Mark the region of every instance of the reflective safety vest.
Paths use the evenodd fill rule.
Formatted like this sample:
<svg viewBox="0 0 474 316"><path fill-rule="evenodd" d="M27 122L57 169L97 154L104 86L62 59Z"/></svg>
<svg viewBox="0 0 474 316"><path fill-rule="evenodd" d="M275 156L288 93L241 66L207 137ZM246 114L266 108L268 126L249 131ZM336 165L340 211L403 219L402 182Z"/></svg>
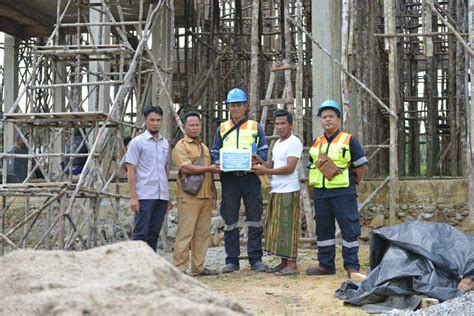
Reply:
<svg viewBox="0 0 474 316"><path fill-rule="evenodd" d="M310 149L309 153L313 161L309 174L309 184L317 188L325 188L329 189L334 188L342 188L349 187L349 176L348 165L351 161L351 154L349 148L349 143L351 138L351 134L340 132L330 144L324 135L318 137ZM316 164L320 150L321 146L321 152L326 153L330 159L334 162L336 166L342 170L342 173L336 176L331 180L326 179L322 172L317 169Z"/></svg>
<svg viewBox="0 0 474 316"><path fill-rule="evenodd" d="M258 123L252 120L248 120L242 124L239 128L234 130L225 137L225 140L223 137L234 125L231 119L220 124L220 133L222 140L222 149L247 149L252 150L252 145L255 141L258 145Z"/></svg>

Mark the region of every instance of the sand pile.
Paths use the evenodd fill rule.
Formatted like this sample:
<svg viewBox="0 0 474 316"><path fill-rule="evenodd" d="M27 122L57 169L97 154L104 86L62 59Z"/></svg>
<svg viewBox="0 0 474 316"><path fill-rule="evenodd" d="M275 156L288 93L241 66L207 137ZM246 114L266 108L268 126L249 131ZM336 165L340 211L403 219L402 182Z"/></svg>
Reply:
<svg viewBox="0 0 474 316"><path fill-rule="evenodd" d="M145 243L129 241L81 252L48 251L18 250L0 258L0 314L23 314L64 314L73 315L96 314L175 315L235 315L245 313L242 306L225 298L194 279L181 273L165 260L151 250Z"/></svg>

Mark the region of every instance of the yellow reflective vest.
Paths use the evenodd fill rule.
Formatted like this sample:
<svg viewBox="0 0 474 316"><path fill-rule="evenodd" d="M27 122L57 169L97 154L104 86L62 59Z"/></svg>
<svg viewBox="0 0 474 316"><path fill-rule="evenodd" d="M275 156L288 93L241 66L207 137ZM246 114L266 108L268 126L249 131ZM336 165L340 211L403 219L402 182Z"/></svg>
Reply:
<svg viewBox="0 0 474 316"><path fill-rule="evenodd" d="M348 166L351 161L351 154L349 148L349 143L351 138L351 134L340 132L330 144L328 142L324 134L318 137L310 149L309 153L313 161L309 174L309 184L317 188L325 188L329 189L334 188L345 188L350 186L349 177L349 173ZM336 166L342 170L342 173L330 180L324 177L323 173L316 168L316 164L320 150L321 147L321 152L326 153L330 159L334 162Z"/></svg>
<svg viewBox="0 0 474 316"><path fill-rule="evenodd" d="M247 149L252 150L252 145L255 141L258 145L258 123L252 120L248 120L241 125L238 129L236 129L227 135L224 140L223 136L234 126L234 125L231 119L220 124L220 134L222 138L222 149Z"/></svg>

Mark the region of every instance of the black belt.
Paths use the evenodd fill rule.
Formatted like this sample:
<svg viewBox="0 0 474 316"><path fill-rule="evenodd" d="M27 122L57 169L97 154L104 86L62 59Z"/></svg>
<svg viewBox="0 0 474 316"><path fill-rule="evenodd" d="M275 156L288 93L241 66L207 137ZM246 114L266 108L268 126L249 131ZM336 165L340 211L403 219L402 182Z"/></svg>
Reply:
<svg viewBox="0 0 474 316"><path fill-rule="evenodd" d="M244 171L232 171L230 172L226 172L226 174L228 174L237 176L241 177L239 176L244 176L251 173L252 172Z"/></svg>

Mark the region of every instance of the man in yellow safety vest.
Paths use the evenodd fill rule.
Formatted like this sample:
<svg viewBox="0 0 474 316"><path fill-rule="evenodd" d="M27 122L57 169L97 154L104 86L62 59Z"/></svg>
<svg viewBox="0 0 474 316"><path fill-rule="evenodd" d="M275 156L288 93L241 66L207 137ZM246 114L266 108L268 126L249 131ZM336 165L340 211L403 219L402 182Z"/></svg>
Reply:
<svg viewBox="0 0 474 316"><path fill-rule="evenodd" d="M264 272L268 269L262 262L262 238L263 228L261 219L263 211L261 184L257 175L251 169L242 171L221 172L222 198L220 208L221 215L225 222L224 237L226 255L226 264L222 270L223 274L240 270L239 260L240 252L239 227L239 214L241 197L244 200L246 220L248 228L248 258L253 271ZM263 130L259 123L247 118L247 98L245 92L238 88L234 88L228 93L226 101L230 115L230 119L221 123L216 132L211 149L212 164L219 163L220 149L248 149L253 151L263 160L267 159L268 148Z"/></svg>
<svg viewBox="0 0 474 316"><path fill-rule="evenodd" d="M367 170L368 161L358 140L351 135L339 130L341 114L341 106L335 100L325 100L318 109L318 115L325 133L316 139L309 152L311 165L309 176L309 184L314 187L314 205L315 209L318 256L319 266L311 267L306 271L308 275L326 275L335 274L335 221L336 219L341 230L342 240L342 252L345 269L350 277L351 273L358 272L360 267L358 258L360 226L355 187L361 182Z"/></svg>

